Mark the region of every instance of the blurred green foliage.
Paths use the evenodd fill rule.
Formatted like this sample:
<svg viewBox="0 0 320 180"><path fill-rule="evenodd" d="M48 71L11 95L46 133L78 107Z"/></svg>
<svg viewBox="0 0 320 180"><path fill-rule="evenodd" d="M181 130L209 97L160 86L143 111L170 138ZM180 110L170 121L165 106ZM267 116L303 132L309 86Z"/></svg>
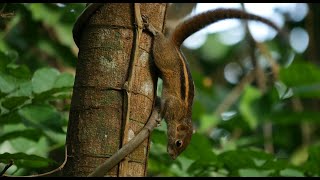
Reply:
<svg viewBox="0 0 320 180"><path fill-rule="evenodd" d="M233 45L225 45L217 38L221 33L210 34L204 45L195 50L183 49L190 65L196 86L196 95L193 108L193 119L196 131L188 148L173 162L166 152L166 124L164 123L152 133L152 142L148 165L148 176L246 176L320 176L320 151L319 134L316 130L319 126L320 67L302 54L291 51L292 63L287 63L288 57L279 39L275 38L264 43L269 50L278 53L279 78L271 80L270 66L266 66L267 87L265 92L261 91L256 81L247 85L237 93L238 97L221 115L215 111L238 84L229 83L223 76L224 68L229 62L236 62L241 65L244 73L250 70L239 58L244 59L249 58L248 42L243 40ZM55 3L13 4L0 4L1 14L14 13L10 16L0 16L0 170L13 158L15 164L7 172L8 174L23 175L46 172L60 165L64 157L64 147L74 76L77 52L72 36L72 27L77 17L84 8L86 4L74 3ZM293 28L294 22L286 21ZM244 74L238 78L243 78Z"/></svg>

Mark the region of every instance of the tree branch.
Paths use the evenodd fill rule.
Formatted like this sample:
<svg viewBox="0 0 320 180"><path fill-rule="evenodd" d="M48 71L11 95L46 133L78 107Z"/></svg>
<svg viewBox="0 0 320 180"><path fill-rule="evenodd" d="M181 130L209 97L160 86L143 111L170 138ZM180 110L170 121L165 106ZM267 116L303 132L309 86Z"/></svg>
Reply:
<svg viewBox="0 0 320 180"><path fill-rule="evenodd" d="M13 165L13 160L10 160L9 165L8 163L0 173L0 176L3 176L6 171Z"/></svg>

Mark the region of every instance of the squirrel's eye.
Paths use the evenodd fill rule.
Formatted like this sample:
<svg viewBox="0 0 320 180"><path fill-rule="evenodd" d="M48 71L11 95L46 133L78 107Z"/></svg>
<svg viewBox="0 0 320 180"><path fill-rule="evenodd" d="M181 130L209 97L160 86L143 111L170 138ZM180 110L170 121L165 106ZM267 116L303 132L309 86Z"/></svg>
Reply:
<svg viewBox="0 0 320 180"><path fill-rule="evenodd" d="M177 147L181 147L183 143L182 140L177 140L175 143Z"/></svg>

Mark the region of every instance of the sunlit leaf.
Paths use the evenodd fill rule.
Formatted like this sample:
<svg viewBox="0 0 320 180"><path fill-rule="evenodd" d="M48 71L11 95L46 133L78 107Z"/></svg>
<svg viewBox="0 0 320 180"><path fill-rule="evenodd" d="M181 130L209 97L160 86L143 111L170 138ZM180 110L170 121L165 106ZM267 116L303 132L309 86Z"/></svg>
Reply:
<svg viewBox="0 0 320 180"><path fill-rule="evenodd" d="M287 87L286 85L281 82L276 82L275 85L275 87L278 92L279 97L280 99L284 99L292 97L293 93L292 88Z"/></svg>
<svg viewBox="0 0 320 180"><path fill-rule="evenodd" d="M245 169L239 169L239 176L242 177L265 177L269 176L272 172L273 174L273 170L260 170L249 168Z"/></svg>
<svg viewBox="0 0 320 180"><path fill-rule="evenodd" d="M32 94L32 85L30 81L25 81L27 82L24 82L20 84L19 85L15 91L14 91L7 96L9 97L16 97L27 96L31 96Z"/></svg>
<svg viewBox="0 0 320 180"><path fill-rule="evenodd" d="M216 126L218 124L219 120L215 115L211 114L203 114L201 117L200 121L201 121L200 127L196 130L200 132L204 132L208 130L208 128L210 128Z"/></svg>
<svg viewBox="0 0 320 180"><path fill-rule="evenodd" d="M285 170L281 170L280 173L281 176L292 177L304 177L304 174L301 172L297 170L293 169L283 169Z"/></svg>
<svg viewBox="0 0 320 180"><path fill-rule="evenodd" d="M0 72L0 92L4 93L8 93L14 90L18 85L17 79L12 76L5 74Z"/></svg>
<svg viewBox="0 0 320 180"><path fill-rule="evenodd" d="M259 98L260 96L261 98L261 92L258 90L250 86L247 86L241 99L241 101L239 105L239 109L242 116L244 116L244 119L249 125L252 129L256 128L256 127L258 123L257 116L254 111L253 107L253 102Z"/></svg>
<svg viewBox="0 0 320 180"><path fill-rule="evenodd" d="M300 165L304 163L304 161L305 163L308 157L308 153L307 149L308 150L306 146L302 146L301 148L297 148L297 150L293 153L292 154L291 159L290 157L292 164L296 165Z"/></svg>
<svg viewBox="0 0 320 180"><path fill-rule="evenodd" d="M52 89L58 76L60 73L56 69L50 68L41 68L35 72L32 78L32 82L33 92L38 93L40 93Z"/></svg>
<svg viewBox="0 0 320 180"><path fill-rule="evenodd" d="M71 87L73 87L74 81L74 76L70 74L66 73L61 73L63 74L60 74L57 78L53 87L56 88Z"/></svg>
<svg viewBox="0 0 320 180"><path fill-rule="evenodd" d="M201 54L203 56L202 58L208 61L219 60L223 57L225 56L229 49L227 48L230 47L225 45L219 41L217 41L218 35L216 34L210 34L207 39L204 45L200 48ZM214 52L213 50L214 48Z"/></svg>
<svg viewBox="0 0 320 180"><path fill-rule="evenodd" d="M55 31L57 34L60 41L65 45L71 45L75 42L73 42L72 33L72 28L73 24L68 24L68 25L60 23L60 19L62 14L57 11L51 9L46 6L46 4L36 3L34 3L29 6L29 9L33 12L32 14L34 18L34 19L39 20L44 22L50 26L55 29Z"/></svg>

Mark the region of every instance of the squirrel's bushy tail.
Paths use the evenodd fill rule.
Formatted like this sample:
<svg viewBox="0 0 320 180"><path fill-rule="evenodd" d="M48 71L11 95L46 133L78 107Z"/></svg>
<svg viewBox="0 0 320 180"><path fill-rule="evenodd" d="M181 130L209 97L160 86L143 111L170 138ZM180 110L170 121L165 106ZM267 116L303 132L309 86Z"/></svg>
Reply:
<svg viewBox="0 0 320 180"><path fill-rule="evenodd" d="M192 17L192 18L188 19L177 26L173 32L172 31L171 37L172 41L177 45L178 48L182 44L184 40L194 33L211 24L221 20L230 19L237 19L254 20L262 22L272 27L279 32L281 32L281 31L274 23L267 19L256 15L245 12L241 10L233 9L228 9L220 8L222 9L217 9L205 12Z"/></svg>

